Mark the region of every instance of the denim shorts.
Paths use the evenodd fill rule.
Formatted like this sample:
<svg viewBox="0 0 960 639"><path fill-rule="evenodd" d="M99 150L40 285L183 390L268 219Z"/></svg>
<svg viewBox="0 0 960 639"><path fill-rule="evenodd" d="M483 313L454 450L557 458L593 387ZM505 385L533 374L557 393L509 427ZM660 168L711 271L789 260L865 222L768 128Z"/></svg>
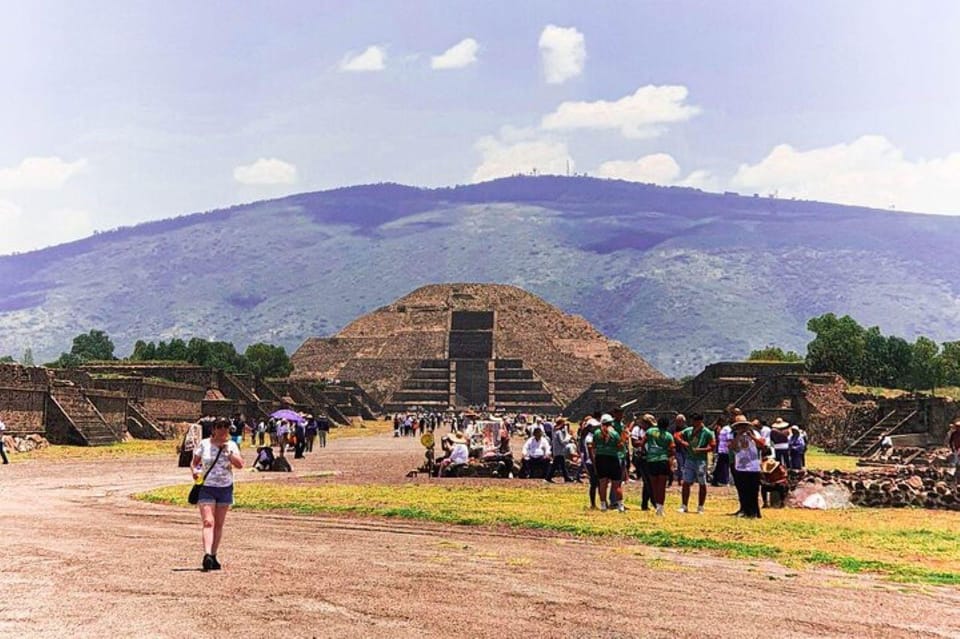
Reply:
<svg viewBox="0 0 960 639"><path fill-rule="evenodd" d="M698 483L705 486L707 480L707 464L706 460L698 460L689 456L684 459L682 478L682 482L689 484Z"/></svg>
<svg viewBox="0 0 960 639"><path fill-rule="evenodd" d="M200 486L200 491L198 503L201 504L207 503L219 506L228 506L233 504L233 484L229 486L223 487L216 487L204 485Z"/></svg>

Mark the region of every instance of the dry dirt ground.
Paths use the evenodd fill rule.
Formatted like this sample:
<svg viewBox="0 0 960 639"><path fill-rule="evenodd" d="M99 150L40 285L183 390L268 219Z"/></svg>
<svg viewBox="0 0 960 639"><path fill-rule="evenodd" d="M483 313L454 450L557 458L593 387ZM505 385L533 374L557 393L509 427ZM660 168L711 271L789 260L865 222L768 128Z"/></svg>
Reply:
<svg viewBox="0 0 960 639"><path fill-rule="evenodd" d="M527 533L371 519L297 516L238 511L230 513L220 557L225 569L215 574L197 571L201 553L198 515L194 509L145 504L129 499L133 492L180 481L188 490L188 475L171 457L103 462L26 462L0 467L0 534L3 540L3 566L0 575L0 636L7 637L436 637L841 637L960 637L960 591L946 588L902 587L876 579L823 570L788 571L776 565L659 550L619 541L584 541ZM327 470L341 472L330 481L405 480L401 473L417 463L420 449L414 441L385 437L341 440L295 464L296 474ZM265 476L243 472L237 481L262 480Z"/></svg>

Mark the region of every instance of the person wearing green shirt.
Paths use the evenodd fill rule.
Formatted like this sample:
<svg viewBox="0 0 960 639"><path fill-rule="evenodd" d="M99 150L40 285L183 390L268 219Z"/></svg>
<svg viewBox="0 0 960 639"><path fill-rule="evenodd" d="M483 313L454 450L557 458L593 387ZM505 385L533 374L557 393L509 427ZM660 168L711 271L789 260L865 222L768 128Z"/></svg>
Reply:
<svg viewBox="0 0 960 639"><path fill-rule="evenodd" d="M594 431L589 451L598 480L601 506L601 510L608 510L608 486L610 498L609 502L611 507L624 511L623 505L617 501L617 494L618 486L622 479L622 467L620 461L619 452L621 445L621 432L615 428L615 421L611 415L603 414L600 419L600 427Z"/></svg>
<svg viewBox="0 0 960 639"><path fill-rule="evenodd" d="M657 516L664 516L664 506L667 481L672 472L671 465L674 459L675 449L674 437L669 432L670 419L662 416L657 422L656 426L647 429L639 444L644 447L647 463L647 472L650 477L652 486L652 494Z"/></svg>
<svg viewBox="0 0 960 639"><path fill-rule="evenodd" d="M688 512L688 506L692 483L696 481L699 485L698 505L697 514L703 514L707 491L707 454L715 449L716 439L713 432L704 426L704 419L702 414L695 414L690 417L692 425L675 434L677 446L685 450L684 465L682 471L682 486L681 490L682 502L679 512Z"/></svg>

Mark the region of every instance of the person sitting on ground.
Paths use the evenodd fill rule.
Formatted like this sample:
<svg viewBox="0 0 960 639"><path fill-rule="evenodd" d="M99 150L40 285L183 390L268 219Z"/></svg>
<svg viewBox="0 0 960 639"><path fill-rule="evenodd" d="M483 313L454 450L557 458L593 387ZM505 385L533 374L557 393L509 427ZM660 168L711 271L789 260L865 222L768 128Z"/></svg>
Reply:
<svg viewBox="0 0 960 639"><path fill-rule="evenodd" d="M259 471L271 471L275 457L271 446L260 446L257 450L257 455L252 469Z"/></svg>
<svg viewBox="0 0 960 639"><path fill-rule="evenodd" d="M781 463L772 457L768 453L761 464L761 486L762 506L767 509L770 505L769 495L772 493L778 494L779 502L776 507L782 508L785 506L788 489L788 478L787 471Z"/></svg>
<svg viewBox="0 0 960 639"><path fill-rule="evenodd" d="M551 459L551 448L549 442L544 436L543 431L539 426L533 429L533 434L525 443L523 449L523 456L520 474L520 478L528 478L532 476L535 469L538 469L540 473L545 479L549 470Z"/></svg>
<svg viewBox="0 0 960 639"><path fill-rule="evenodd" d="M448 436L450 439L451 447L449 455L440 462L439 469L439 476L455 476L458 472L460 468L467 465L469 458L469 449L467 445L467 441L458 433L453 433Z"/></svg>
<svg viewBox="0 0 960 639"><path fill-rule="evenodd" d="M879 446L880 458L884 461L889 461L892 454L894 446L892 438L889 434L883 436Z"/></svg>

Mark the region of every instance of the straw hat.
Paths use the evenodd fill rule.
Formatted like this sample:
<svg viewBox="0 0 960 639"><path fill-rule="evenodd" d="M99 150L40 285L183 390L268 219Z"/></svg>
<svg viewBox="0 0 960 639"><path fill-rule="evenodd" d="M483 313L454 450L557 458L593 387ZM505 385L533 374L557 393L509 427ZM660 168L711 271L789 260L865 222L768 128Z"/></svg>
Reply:
<svg viewBox="0 0 960 639"><path fill-rule="evenodd" d="M768 458L763 460L761 464L761 472L767 474L775 471L780 464L781 463L772 458Z"/></svg>

